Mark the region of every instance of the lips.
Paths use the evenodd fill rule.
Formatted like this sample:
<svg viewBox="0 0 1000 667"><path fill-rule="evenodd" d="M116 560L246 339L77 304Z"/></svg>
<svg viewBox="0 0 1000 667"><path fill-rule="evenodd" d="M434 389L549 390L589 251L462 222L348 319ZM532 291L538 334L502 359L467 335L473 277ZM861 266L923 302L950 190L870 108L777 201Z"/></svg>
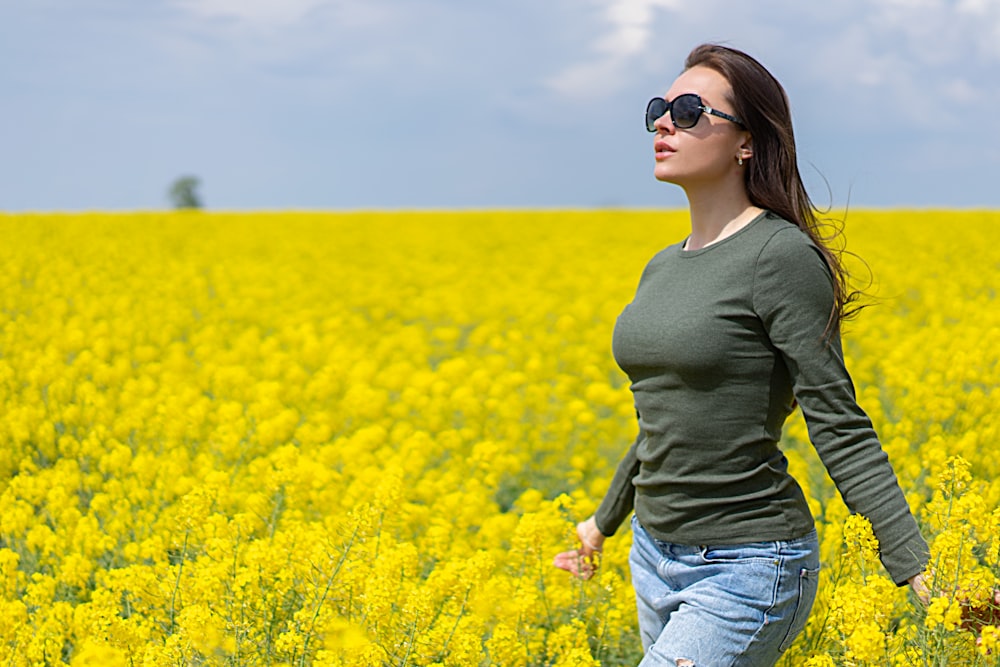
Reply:
<svg viewBox="0 0 1000 667"><path fill-rule="evenodd" d="M656 159L661 159L672 155L676 150L663 140L654 142L654 147Z"/></svg>

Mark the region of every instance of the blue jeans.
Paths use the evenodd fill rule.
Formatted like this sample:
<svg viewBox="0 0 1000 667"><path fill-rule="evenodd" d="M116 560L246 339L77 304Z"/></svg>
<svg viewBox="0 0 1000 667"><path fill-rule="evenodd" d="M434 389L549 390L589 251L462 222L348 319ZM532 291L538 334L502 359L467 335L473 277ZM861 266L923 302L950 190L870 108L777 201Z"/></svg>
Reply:
<svg viewBox="0 0 1000 667"><path fill-rule="evenodd" d="M673 667L760 666L773 665L804 628L816 595L819 569L819 549L815 530L798 539L731 545L690 546L663 542L651 537L633 516L633 543L630 554L630 564L637 603L640 632L645 655L639 667Z"/></svg>

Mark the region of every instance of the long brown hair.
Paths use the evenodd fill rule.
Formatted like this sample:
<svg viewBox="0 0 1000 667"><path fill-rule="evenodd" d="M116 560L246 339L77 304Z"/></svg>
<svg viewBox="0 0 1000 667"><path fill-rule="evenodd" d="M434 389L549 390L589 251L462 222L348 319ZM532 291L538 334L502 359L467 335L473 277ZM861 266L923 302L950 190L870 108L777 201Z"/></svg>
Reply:
<svg viewBox="0 0 1000 667"><path fill-rule="evenodd" d="M842 230L822 218L807 193L799 174L789 101L785 90L773 75L758 61L742 51L715 44L703 44L694 48L686 59L685 70L699 65L715 70L725 78L731 86L733 99L728 100L752 137L753 156L744 172L745 185L751 204L769 210L800 227L812 240L824 256L833 276L834 304L827 327L827 333L834 332L841 321L857 313L860 291L852 289L849 275L841 259L843 251L831 245ZM825 234L822 229L832 227L834 232Z"/></svg>

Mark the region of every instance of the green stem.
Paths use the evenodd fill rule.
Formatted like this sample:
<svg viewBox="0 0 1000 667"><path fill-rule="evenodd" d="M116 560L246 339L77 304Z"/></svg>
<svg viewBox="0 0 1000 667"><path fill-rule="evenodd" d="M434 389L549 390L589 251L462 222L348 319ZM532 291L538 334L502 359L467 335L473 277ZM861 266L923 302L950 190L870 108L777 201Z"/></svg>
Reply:
<svg viewBox="0 0 1000 667"><path fill-rule="evenodd" d="M314 612L310 621L310 627L305 639L303 646L303 652L300 661L300 665L305 665L305 661L308 654L308 647L314 633L316 622L322 607L328 595L333 583L346 560L355 540L358 530L356 526L339 560L327 580L325 588L317 604Z"/></svg>
<svg viewBox="0 0 1000 667"><path fill-rule="evenodd" d="M456 631L465 611L471 588L467 588L454 624L449 634L442 647L442 654L446 654L448 646Z"/></svg>
<svg viewBox="0 0 1000 667"><path fill-rule="evenodd" d="M177 575L172 593L170 608L169 619L170 625L168 634L172 634L175 629L175 621L176 601L179 589L184 564L186 560L188 543L190 532L188 528L185 532L183 547Z"/></svg>

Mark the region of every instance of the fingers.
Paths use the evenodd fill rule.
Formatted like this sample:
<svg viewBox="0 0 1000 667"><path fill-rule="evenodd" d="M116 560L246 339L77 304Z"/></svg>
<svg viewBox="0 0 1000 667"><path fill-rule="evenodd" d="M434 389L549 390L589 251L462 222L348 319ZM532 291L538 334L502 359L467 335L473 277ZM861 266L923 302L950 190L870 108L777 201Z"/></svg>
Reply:
<svg viewBox="0 0 1000 667"><path fill-rule="evenodd" d="M926 584L923 573L910 578L909 582L913 590L922 603L926 606L929 602L930 598L930 592Z"/></svg>
<svg viewBox="0 0 1000 667"><path fill-rule="evenodd" d="M982 627L989 625L996 626L1000 621L1000 589L993 590L992 602L978 608L973 607L966 602L963 602L963 619L962 626L967 629L973 630L978 632Z"/></svg>
<svg viewBox="0 0 1000 667"><path fill-rule="evenodd" d="M601 552L602 550L605 537L597 527L595 518L592 516L586 520L577 524L577 534L582 546L581 550L584 555L589 556Z"/></svg>
<svg viewBox="0 0 1000 667"><path fill-rule="evenodd" d="M597 568L605 537L597 527L595 517L591 517L577 524L577 536L580 541L580 548L563 552L555 556L553 564L557 567L570 572L575 576L581 579L588 579L592 577Z"/></svg>
<svg viewBox="0 0 1000 667"><path fill-rule="evenodd" d="M596 569L596 567L591 557L581 553L581 550L578 549L559 553L555 556L553 565L569 572L578 578L586 580L592 577Z"/></svg>

